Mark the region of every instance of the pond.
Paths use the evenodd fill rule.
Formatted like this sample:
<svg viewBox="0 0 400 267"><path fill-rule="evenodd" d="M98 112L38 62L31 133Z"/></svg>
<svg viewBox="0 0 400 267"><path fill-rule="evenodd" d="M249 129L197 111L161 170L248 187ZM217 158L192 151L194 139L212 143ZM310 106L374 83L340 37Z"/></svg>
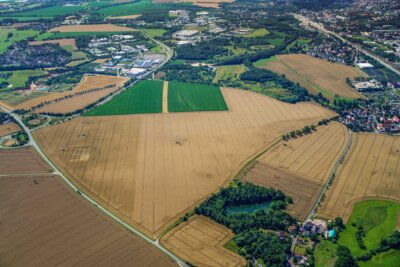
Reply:
<svg viewBox="0 0 400 267"><path fill-rule="evenodd" d="M268 201L270 202L266 202L254 204L249 204L233 206L230 206L226 208L226 212L227 214L236 213L252 213L258 210L268 210L271 205L272 202Z"/></svg>

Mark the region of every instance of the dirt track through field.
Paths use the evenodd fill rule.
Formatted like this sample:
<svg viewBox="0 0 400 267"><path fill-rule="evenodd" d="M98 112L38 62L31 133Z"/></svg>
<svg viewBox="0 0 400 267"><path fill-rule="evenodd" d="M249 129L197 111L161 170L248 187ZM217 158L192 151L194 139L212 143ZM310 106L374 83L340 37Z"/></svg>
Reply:
<svg viewBox="0 0 400 267"><path fill-rule="evenodd" d="M162 113L168 113L168 81L164 81L163 88L163 96L162 109Z"/></svg>
<svg viewBox="0 0 400 267"><path fill-rule="evenodd" d="M315 94L321 91L327 98L332 99L337 95L352 98L364 98L364 96L351 87L346 82L346 78L364 77L367 76L354 68L346 65L334 63L302 54L292 54L288 55L280 55L277 61L268 62L265 68L280 74L284 74L288 79L298 83L307 89L310 93Z"/></svg>
<svg viewBox="0 0 400 267"><path fill-rule="evenodd" d="M229 229L204 216L193 216L186 222L173 229L161 238L161 244L178 256L196 266L228 266L233 267L246 266L247 264L245 259L223 247L234 235Z"/></svg>
<svg viewBox="0 0 400 267"><path fill-rule="evenodd" d="M387 199L400 201L400 138L377 134L353 134L353 143L351 148L343 163L337 172L336 177L331 187L328 191L320 209L318 210L318 214L323 217L332 218L339 216L347 221L351 213L352 208L355 202L371 198Z"/></svg>
<svg viewBox="0 0 400 267"><path fill-rule="evenodd" d="M283 134L299 128L335 114L312 103L287 104L259 94L239 89L221 89L230 110L222 112L202 112L86 117L76 118L66 123L45 128L34 133L46 153L59 168L83 190L114 213L149 236L157 235L185 212L231 179L244 164L254 155L267 147Z"/></svg>
<svg viewBox="0 0 400 267"><path fill-rule="evenodd" d="M345 148L349 138L346 127L336 122L332 122L327 126L318 127L316 132L285 142L281 142L268 151L256 161L255 165L248 172L243 179L267 187L271 187L279 189L289 196L293 198L294 204L289 206L288 210L295 216L301 220L304 220L311 210L323 188L328 178L331 171Z"/></svg>
<svg viewBox="0 0 400 267"><path fill-rule="evenodd" d="M177 266L172 260L152 246L103 215L100 211L86 203L75 193L66 188L60 177L56 176L28 176L0 177L0 266L137 266L150 266L154 267Z"/></svg>

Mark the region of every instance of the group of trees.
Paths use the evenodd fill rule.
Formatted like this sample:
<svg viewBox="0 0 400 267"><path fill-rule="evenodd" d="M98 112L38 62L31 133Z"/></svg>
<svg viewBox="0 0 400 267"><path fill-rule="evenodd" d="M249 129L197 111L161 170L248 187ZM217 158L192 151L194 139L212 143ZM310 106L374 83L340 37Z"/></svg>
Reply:
<svg viewBox="0 0 400 267"><path fill-rule="evenodd" d="M367 261L371 259L374 256L380 253L388 251L391 249L394 249L399 250L400 248L400 232L398 231L394 231L393 233L381 240L381 241L378 248L370 250L369 252L361 256L356 258L359 261Z"/></svg>
<svg viewBox="0 0 400 267"><path fill-rule="evenodd" d="M292 131L291 132L287 134L282 136L282 139L285 141L287 141L292 138L295 138L312 133L314 131L316 131L316 126L314 125L307 126L309 125L306 126L302 128L304 129Z"/></svg>
<svg viewBox="0 0 400 267"><path fill-rule="evenodd" d="M189 60L207 60L217 55L222 55L220 54L228 53L228 50L222 46L218 44L215 40L211 40L213 41L208 41L199 43L196 45L189 44L187 45L183 45L176 48L177 57L180 59Z"/></svg>
<svg viewBox="0 0 400 267"><path fill-rule="evenodd" d="M240 249L238 252L249 260L260 259L268 266L283 266L286 261L286 256L290 250L290 239L281 240L273 233L264 233L258 229L286 230L288 226L297 222L288 214L284 210L291 199L287 198L283 192L275 189L262 187L248 183L237 182L237 185L222 189L195 208L195 213L207 216L231 229L236 235L234 240ZM243 212L237 212L229 213L225 210L229 207L247 204L257 204L266 202L272 202L268 210L261 209L251 213Z"/></svg>
<svg viewBox="0 0 400 267"><path fill-rule="evenodd" d="M170 64L162 69L163 72L165 72L165 79L169 81L174 80L183 82L187 82L207 84L211 84L214 76L214 72L207 66L194 67L189 64L185 63L183 64Z"/></svg>

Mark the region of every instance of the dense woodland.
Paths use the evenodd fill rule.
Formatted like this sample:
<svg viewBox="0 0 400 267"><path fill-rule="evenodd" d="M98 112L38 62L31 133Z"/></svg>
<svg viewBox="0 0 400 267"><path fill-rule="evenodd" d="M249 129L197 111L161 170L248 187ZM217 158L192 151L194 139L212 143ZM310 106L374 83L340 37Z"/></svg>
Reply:
<svg viewBox="0 0 400 267"><path fill-rule="evenodd" d="M256 259L261 259L268 266L281 266L286 260L286 256L290 242L289 238L279 241L275 232L268 233L261 231L261 229L278 230L286 231L287 227L297 222L283 210L291 200L285 196L283 192L275 189L258 186L248 183L237 182L237 185L222 189L195 208L195 213L209 217L231 229L236 235L234 240L240 249L240 253L249 260ZM226 207L248 204L266 203L264 202L273 202L268 210L257 210L252 213L226 213Z"/></svg>

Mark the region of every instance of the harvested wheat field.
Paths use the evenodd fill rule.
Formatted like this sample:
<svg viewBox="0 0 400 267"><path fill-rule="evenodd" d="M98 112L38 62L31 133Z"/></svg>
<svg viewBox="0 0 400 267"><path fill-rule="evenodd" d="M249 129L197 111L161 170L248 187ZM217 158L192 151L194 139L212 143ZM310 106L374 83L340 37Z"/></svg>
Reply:
<svg viewBox="0 0 400 267"><path fill-rule="evenodd" d="M11 123L7 123L0 125L0 137L3 137L12 134L21 130L20 126L17 124L13 122L9 122Z"/></svg>
<svg viewBox="0 0 400 267"><path fill-rule="evenodd" d="M203 216L193 216L186 222L181 224L170 231L161 239L161 244L173 253L182 259L196 266L228 266L233 267L246 266L247 264L246 260L240 256L223 247L234 235L231 230L220 224L219 224L208 218Z"/></svg>
<svg viewBox="0 0 400 267"><path fill-rule="evenodd" d="M365 74L352 67L341 64L334 63L303 54L292 54L288 55L280 55L277 60L268 62L265 68L277 73L285 75L287 79L297 83L306 88L310 93L315 94L320 92L329 99L333 99L335 95L351 98L364 98L364 96L351 87L346 82L346 78L365 77Z"/></svg>
<svg viewBox="0 0 400 267"><path fill-rule="evenodd" d="M312 103L287 104L259 94L244 90L224 88L222 91L230 111L216 112L164 113L156 114L80 117L65 123L41 129L35 132L35 136L49 157L71 179L82 189L113 212L151 237L158 234L180 216L221 186L229 181L249 158L267 147L283 134L328 117L335 116L332 112Z"/></svg>
<svg viewBox="0 0 400 267"><path fill-rule="evenodd" d="M327 192L326 197L318 211L318 214L323 217L329 218L342 217L346 222L351 214L352 207L355 203L367 199L383 199L400 201L400 138L377 134L353 134L353 144L343 163L337 172L333 184Z"/></svg>
<svg viewBox="0 0 400 267"><path fill-rule="evenodd" d="M50 167L43 161L33 148L29 147L25 147L21 148L0 150L0 174L4 175L9 174L27 174L48 173L52 171Z"/></svg>
<svg viewBox="0 0 400 267"><path fill-rule="evenodd" d="M33 41L29 42L29 45L38 45L50 43L53 44L58 44L61 46L71 46L75 51L77 48L76 43L74 38L68 38L66 39L59 39L51 40L37 41Z"/></svg>
<svg viewBox="0 0 400 267"><path fill-rule="evenodd" d="M140 238L135 236L108 218L95 208L84 202L77 193L71 191L64 186L60 177L52 175L34 176L0 176L0 266L161 266L177 266L171 259Z"/></svg>
<svg viewBox="0 0 400 267"><path fill-rule="evenodd" d="M121 88L128 79L125 77L121 77L105 75L86 75L76 87L72 91L68 91L57 93L53 93L26 101L16 107L20 109L30 109L42 103L53 101L57 99L67 97L63 100L47 104L40 108L36 109L36 112L47 112L64 113L71 112L84 107L96 101L100 98L112 92L114 92ZM112 86L109 88L103 88L103 87ZM81 93L78 95L73 95L77 93ZM68 98L69 96L73 96L72 98ZM99 90L93 90L95 89L101 89Z"/></svg>
<svg viewBox="0 0 400 267"><path fill-rule="evenodd" d="M88 24L84 25L65 25L57 27L52 28L48 31L50 32L121 32L136 31L132 28L126 27L110 24Z"/></svg>
<svg viewBox="0 0 400 267"><path fill-rule="evenodd" d="M243 179L263 186L276 188L281 190L293 199L294 203L288 207L289 212L299 219L304 220L311 210L323 188L334 166L348 143L348 133L346 127L336 122L332 122L327 126L318 127L316 132L285 142L280 142L255 161L255 165L247 172Z"/></svg>

